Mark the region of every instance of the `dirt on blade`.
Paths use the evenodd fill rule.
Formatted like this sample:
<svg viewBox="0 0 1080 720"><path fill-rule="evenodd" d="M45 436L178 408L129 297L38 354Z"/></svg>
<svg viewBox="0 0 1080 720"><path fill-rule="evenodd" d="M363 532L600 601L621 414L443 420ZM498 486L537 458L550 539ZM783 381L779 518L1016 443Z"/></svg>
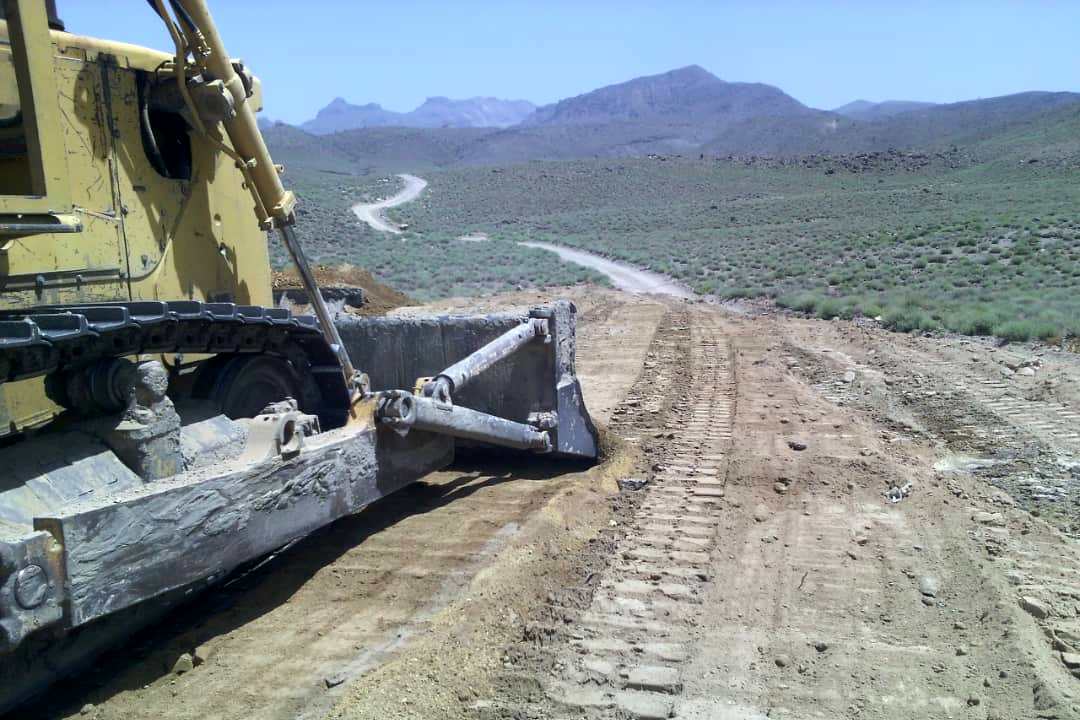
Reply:
<svg viewBox="0 0 1080 720"><path fill-rule="evenodd" d="M395 308L416 304L407 295L379 281L367 270L350 265L321 265L311 268L320 287L357 287L363 290L364 304L359 308L347 307L346 311L361 314L383 314ZM291 289L301 289L303 286L295 270L291 268L283 271L275 271L272 280L274 290Z"/></svg>

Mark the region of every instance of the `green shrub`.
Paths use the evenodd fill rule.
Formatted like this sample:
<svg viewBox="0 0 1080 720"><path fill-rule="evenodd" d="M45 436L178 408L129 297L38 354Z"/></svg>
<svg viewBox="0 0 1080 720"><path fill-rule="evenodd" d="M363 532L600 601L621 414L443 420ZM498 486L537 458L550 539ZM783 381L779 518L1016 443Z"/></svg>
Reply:
<svg viewBox="0 0 1080 720"><path fill-rule="evenodd" d="M948 316L945 324L949 329L962 334L980 336L986 336L993 335L995 326L1001 322L1000 317L993 314L986 310L978 309L965 309Z"/></svg>
<svg viewBox="0 0 1080 720"><path fill-rule="evenodd" d="M794 294L782 295L777 298L776 302L778 306L800 312L809 313L813 312L817 304L819 296L813 293L804 292Z"/></svg>
<svg viewBox="0 0 1080 720"><path fill-rule="evenodd" d="M909 305L888 309L883 318L883 325L888 328L900 332L931 331L940 329L940 324L926 311L921 308Z"/></svg>
<svg viewBox="0 0 1080 720"><path fill-rule="evenodd" d="M841 316L845 308L843 303L838 298L819 298L814 307L814 313L819 317L823 319L828 320Z"/></svg>
<svg viewBox="0 0 1080 720"><path fill-rule="evenodd" d="M880 304L875 301L859 301L854 306L856 313L869 318L876 318L883 315L884 310Z"/></svg>
<svg viewBox="0 0 1080 720"><path fill-rule="evenodd" d="M1060 330L1058 326L1050 322L1029 319L1025 320L1012 320L1001 323L994 327L993 335L1012 342L1024 342L1035 338L1045 340L1057 338L1060 334Z"/></svg>

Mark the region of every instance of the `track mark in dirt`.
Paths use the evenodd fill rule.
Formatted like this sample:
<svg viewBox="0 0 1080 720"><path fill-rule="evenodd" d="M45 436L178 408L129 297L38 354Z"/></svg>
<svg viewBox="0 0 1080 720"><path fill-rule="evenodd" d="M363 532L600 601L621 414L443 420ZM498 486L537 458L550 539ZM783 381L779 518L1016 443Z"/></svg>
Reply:
<svg viewBox="0 0 1080 720"><path fill-rule="evenodd" d="M893 718L1000 717L1021 717L1030 712L1033 679L1021 662L1028 644L1008 628L1019 618L1000 591L995 570L986 566L981 545L972 542L963 509L950 509L945 488L932 488L933 471L904 445L890 445L879 429L854 412L831 403L792 373L781 329L731 322L727 324L736 359L737 389L736 442L729 460L729 479L718 519L723 543L711 560L717 581L701 599L709 611L703 615L688 682L676 716L690 720L745 720L749 718ZM891 506L881 495L885 486L910 482L918 488L919 497Z"/></svg>
<svg viewBox="0 0 1080 720"><path fill-rule="evenodd" d="M611 545L600 550L605 563L589 573L591 592L585 596L568 594L552 598L551 619L571 629L564 633L554 624L554 640L542 632L533 632L541 648L514 648L512 654L529 656L548 678L540 692L532 693L525 716L548 718L560 713L568 717L597 716L668 717L684 684L681 668L691 658L695 619L701 610L700 595L712 580L709 568L710 553L716 542L714 511L724 494L726 457L732 442L731 427L733 378L727 345L708 324L701 325L693 313L679 312L662 326L645 366L646 373L616 414L615 432L632 442L647 442L646 435L657 439L663 457L653 464L647 489L626 496L631 504L623 509ZM528 668L521 668L519 676L529 676Z"/></svg>
<svg viewBox="0 0 1080 720"><path fill-rule="evenodd" d="M588 591L552 593L548 627L531 626L522 644L505 653L509 671L497 711L481 717L606 719L679 717L688 720L801 720L808 717L866 719L1072 717L1065 662L1044 654L1044 633L1068 653L1080 631L1070 596L1080 582L1080 562L1017 511L990 513L971 478L944 479L935 469L928 445L899 435L858 410L827 400L801 377L811 359L791 358L791 344L805 341L783 324L734 318L700 307L688 311L691 328L689 367L679 371L686 390L663 413L662 441L647 490L623 494L626 504L614 514L619 522L601 549L609 561L589 567ZM917 492L898 505L885 502L884 488L911 483ZM1031 564L1010 569L1010 551L1028 547ZM1046 619L1035 622L1018 603L1026 592ZM649 411L644 384L640 402L618 417ZM856 363L839 351L836 360L842 374ZM630 421L620 432L649 435Z"/></svg>

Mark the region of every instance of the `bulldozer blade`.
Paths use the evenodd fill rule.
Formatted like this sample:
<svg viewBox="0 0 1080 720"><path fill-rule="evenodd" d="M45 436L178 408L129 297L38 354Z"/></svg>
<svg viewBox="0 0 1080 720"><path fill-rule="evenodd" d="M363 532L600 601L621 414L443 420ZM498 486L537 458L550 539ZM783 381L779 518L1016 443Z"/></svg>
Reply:
<svg viewBox="0 0 1080 720"><path fill-rule="evenodd" d="M417 316L369 317L339 315L336 322L341 337L356 366L368 374L373 391L413 388L418 379L433 377L508 331L533 319L547 319L548 333L487 368L480 376L453 394L453 403L489 415L546 429L552 438L552 453L559 457L593 460L598 456L598 435L586 409L575 369L576 337L576 308L570 301L559 301L522 314L504 313L476 316Z"/></svg>
<svg viewBox="0 0 1080 720"><path fill-rule="evenodd" d="M452 438L429 433L410 433L407 437L373 426L336 429L307 438L299 453L289 458L275 456L249 465L241 462L217 472L201 469L37 513L21 537L0 538L0 554L6 559L0 575L0 712L8 711L139 628L139 621L156 617L152 606L140 613L132 611L223 579L232 571L404 487L451 462L454 450ZM41 637L36 631L47 627L55 631L53 637ZM25 587L29 578L36 593L28 598Z"/></svg>
<svg viewBox="0 0 1080 720"><path fill-rule="evenodd" d="M212 460L162 479L148 481L134 473L87 428L77 425L58 440L47 432L9 449L11 471L0 483L0 714L7 712L159 616L180 599L281 548L451 463L460 439L426 426L404 433L379 421L370 403L358 405L355 422L304 437L300 443L258 444L270 436L255 427L270 415L238 423L219 415L183 425L177 442ZM410 388L476 352L520 324L539 320L544 331L478 372L452 399L467 416L486 416L548 434L543 449L558 457L589 459L597 457L597 434L586 411L574 367L574 307L564 301L523 314L510 313L472 317L338 318L338 330L351 356L369 373L373 390Z"/></svg>

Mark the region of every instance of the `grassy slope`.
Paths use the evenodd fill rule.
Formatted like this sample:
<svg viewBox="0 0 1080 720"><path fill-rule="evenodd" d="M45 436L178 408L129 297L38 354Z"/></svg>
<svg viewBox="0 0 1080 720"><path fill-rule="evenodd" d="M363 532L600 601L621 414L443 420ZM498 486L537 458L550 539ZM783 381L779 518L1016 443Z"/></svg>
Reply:
<svg viewBox="0 0 1080 720"><path fill-rule="evenodd" d="M385 197L396 192L402 186L399 179L385 174L353 175L318 170L294 165L285 177L298 196L298 233L311 262L333 265L348 263L369 269L379 280L420 300L457 295L479 295L523 288L571 285L584 282L606 284L606 277L562 261L546 251L520 247L506 240L478 243L462 242L455 233L442 230L396 236L377 232L357 220L348 207L354 202ZM275 236L269 241L274 268L285 268L289 263L287 253ZM417 203L426 204L425 195Z"/></svg>
<svg viewBox="0 0 1080 720"><path fill-rule="evenodd" d="M1080 300L1073 289L1080 280L1080 221L1073 212L1080 204L1080 172L1074 167L1019 161L1041 145L1014 139L998 161L956 169L825 174L821 168L752 166L712 161L607 160L530 164L502 169L455 170L432 174L428 202L398 209L398 216L420 232L482 230L502 240L538 239L585 248L674 275L702 291L728 296L772 295L787 304L828 316L857 314L882 315L897 329L945 327L959 331L1016 337L1080 333Z"/></svg>
<svg viewBox="0 0 1080 720"><path fill-rule="evenodd" d="M1080 109L1072 105L1033 120L1012 122L1006 131L987 136L975 130L962 155L976 159L955 169L939 162L908 171L894 163L754 164L698 159L602 159L436 170L426 163L422 174L432 184L420 200L390 213L412 227L403 239L374 232L354 220L347 205L365 193L386 194L391 191L378 175L341 175L365 171L351 155L307 147L305 138L293 136L291 181L298 188L305 212L300 228L311 254L322 262L350 262L367 267L395 286L421 297L478 293L522 286L574 283L597 276L555 260L550 254L515 246L517 239L547 240L585 248L674 275L702 291L727 296L764 295L823 316L881 313L894 328L941 328L1014 337L1080 332L1080 302L1073 291L1080 279L1080 132ZM483 230L494 239L487 243L462 243L457 236Z"/></svg>

